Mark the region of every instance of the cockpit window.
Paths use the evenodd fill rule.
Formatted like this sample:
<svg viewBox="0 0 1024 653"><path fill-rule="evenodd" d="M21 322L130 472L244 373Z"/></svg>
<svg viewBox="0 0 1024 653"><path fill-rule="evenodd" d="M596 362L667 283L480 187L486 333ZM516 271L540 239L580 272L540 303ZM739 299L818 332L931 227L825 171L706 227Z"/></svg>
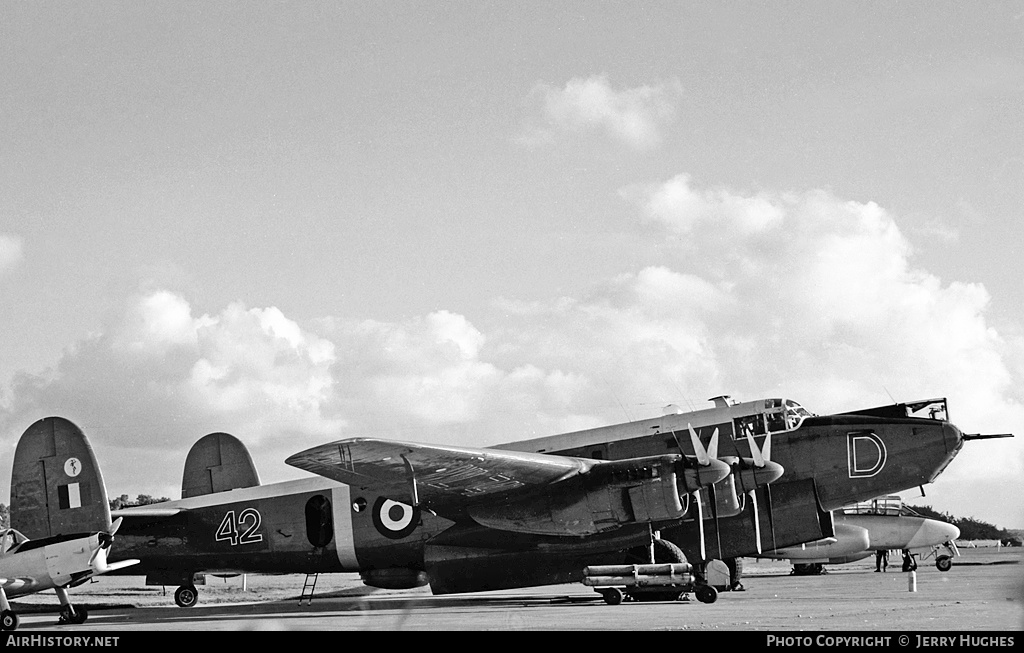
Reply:
<svg viewBox="0 0 1024 653"><path fill-rule="evenodd" d="M806 417L813 416L810 412L794 401L781 399L764 399L764 412L736 418L734 435L735 439L745 439L748 434L755 436L775 432L792 430L798 427Z"/></svg>
<svg viewBox="0 0 1024 653"><path fill-rule="evenodd" d="M7 529L0 532L0 553L6 553L29 539L18 531L13 529Z"/></svg>

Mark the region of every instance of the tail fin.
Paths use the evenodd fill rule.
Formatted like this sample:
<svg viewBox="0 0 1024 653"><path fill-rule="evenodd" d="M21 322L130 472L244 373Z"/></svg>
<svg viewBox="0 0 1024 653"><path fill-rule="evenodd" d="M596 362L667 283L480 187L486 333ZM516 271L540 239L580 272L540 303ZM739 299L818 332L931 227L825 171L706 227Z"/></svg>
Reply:
<svg viewBox="0 0 1024 653"><path fill-rule="evenodd" d="M64 534L99 531L107 529L111 523L108 499L103 478L91 446L83 431L69 420L59 417L47 417L32 424L21 437L16 448L12 472L10 517L12 526L31 540Z"/></svg>
<svg viewBox="0 0 1024 653"><path fill-rule="evenodd" d="M182 484L182 499L235 489L257 486L261 484L251 457L244 444L232 435L225 433L211 433L198 440L191 448L186 459Z"/></svg>

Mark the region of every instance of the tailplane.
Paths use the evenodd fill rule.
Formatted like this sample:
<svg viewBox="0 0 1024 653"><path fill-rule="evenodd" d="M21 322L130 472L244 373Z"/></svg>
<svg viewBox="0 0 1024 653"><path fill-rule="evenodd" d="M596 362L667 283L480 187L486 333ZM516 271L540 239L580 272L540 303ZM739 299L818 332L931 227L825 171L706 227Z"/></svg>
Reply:
<svg viewBox="0 0 1024 653"><path fill-rule="evenodd" d="M260 481L251 457L244 444L232 435L218 432L206 435L193 445L186 458L182 484L182 499L186 498L260 485Z"/></svg>
<svg viewBox="0 0 1024 653"><path fill-rule="evenodd" d="M83 431L69 420L59 417L47 417L32 424L21 437L16 448L12 472L10 517L12 527L31 539L76 533L103 531L111 525L109 504L103 478L91 446Z"/></svg>

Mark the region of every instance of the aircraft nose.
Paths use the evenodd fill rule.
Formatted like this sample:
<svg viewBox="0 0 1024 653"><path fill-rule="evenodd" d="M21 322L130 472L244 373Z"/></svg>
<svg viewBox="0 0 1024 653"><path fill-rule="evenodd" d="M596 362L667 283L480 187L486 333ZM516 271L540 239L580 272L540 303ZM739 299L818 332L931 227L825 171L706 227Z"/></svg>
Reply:
<svg viewBox="0 0 1024 653"><path fill-rule="evenodd" d="M964 441L962 433L958 427L949 422L943 422L943 438L947 452L954 452L959 450L962 446Z"/></svg>
<svg viewBox="0 0 1024 653"><path fill-rule="evenodd" d="M959 538L960 534L959 528L954 525L936 520L929 519L924 521L920 529L914 535L908 544L908 548L915 548L930 547Z"/></svg>

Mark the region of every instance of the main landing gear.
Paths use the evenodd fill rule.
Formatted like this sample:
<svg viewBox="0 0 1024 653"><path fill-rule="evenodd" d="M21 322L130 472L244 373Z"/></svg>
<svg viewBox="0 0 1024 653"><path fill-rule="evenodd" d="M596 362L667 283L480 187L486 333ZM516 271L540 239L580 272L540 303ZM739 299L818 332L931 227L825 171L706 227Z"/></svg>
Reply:
<svg viewBox="0 0 1024 653"><path fill-rule="evenodd" d="M191 584L186 584L178 587L174 595L175 603L180 607L186 608L195 606L198 601L198 592L195 586Z"/></svg>
<svg viewBox="0 0 1024 653"><path fill-rule="evenodd" d="M12 611L5 591L0 587L0 630L7 631L14 631L18 626L19 621L17 614Z"/></svg>

